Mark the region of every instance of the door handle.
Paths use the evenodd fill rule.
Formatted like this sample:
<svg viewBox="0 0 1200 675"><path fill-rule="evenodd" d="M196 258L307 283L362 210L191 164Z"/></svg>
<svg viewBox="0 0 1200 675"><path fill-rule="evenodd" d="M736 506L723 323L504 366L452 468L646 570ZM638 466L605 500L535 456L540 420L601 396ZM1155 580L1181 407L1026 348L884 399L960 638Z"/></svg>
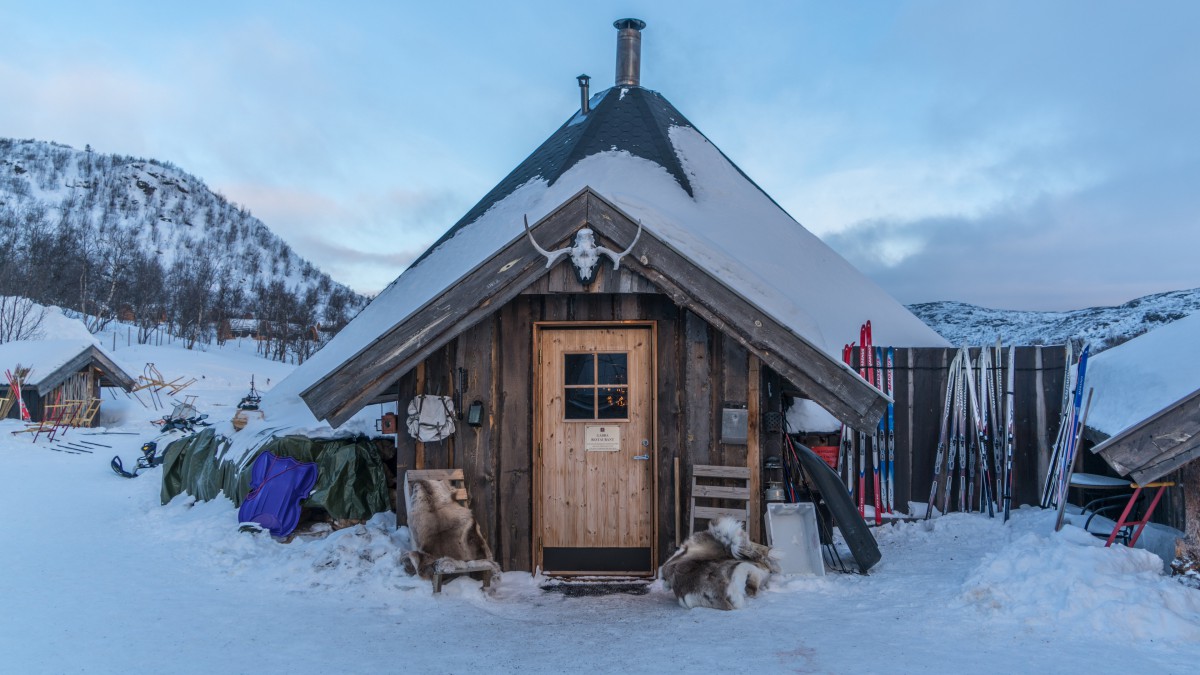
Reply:
<svg viewBox="0 0 1200 675"><path fill-rule="evenodd" d="M636 455L632 458L635 460L643 460L641 461L649 460L650 456L649 454L644 454L646 455Z"/></svg>

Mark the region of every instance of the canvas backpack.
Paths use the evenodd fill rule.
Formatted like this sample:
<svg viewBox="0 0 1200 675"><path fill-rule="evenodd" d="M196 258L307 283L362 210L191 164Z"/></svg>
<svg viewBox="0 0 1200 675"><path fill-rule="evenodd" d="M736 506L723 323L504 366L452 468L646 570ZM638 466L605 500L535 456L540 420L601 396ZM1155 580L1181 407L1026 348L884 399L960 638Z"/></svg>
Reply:
<svg viewBox="0 0 1200 675"><path fill-rule="evenodd" d="M413 398L408 407L407 428L410 435L415 439L422 442L435 442L445 439L455 432L454 414L455 410L453 401L450 397L431 395L418 395Z"/></svg>

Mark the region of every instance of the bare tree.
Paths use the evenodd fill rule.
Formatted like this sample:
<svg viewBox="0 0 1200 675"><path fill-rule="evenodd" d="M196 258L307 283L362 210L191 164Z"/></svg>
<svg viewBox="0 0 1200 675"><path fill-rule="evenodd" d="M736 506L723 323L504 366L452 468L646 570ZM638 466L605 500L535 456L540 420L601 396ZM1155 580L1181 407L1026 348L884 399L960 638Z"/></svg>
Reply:
<svg viewBox="0 0 1200 675"><path fill-rule="evenodd" d="M39 339L44 335L41 329L46 313L46 308L39 305L27 298L16 296L0 296L0 344L7 342L21 340Z"/></svg>

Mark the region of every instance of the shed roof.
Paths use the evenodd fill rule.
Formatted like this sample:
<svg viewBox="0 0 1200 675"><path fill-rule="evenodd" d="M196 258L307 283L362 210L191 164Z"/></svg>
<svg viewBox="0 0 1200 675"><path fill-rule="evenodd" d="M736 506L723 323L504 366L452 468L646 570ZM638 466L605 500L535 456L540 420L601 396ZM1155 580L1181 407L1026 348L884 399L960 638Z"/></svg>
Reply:
<svg viewBox="0 0 1200 675"><path fill-rule="evenodd" d="M1186 396L1200 386L1200 359L1187 357L1200 342L1200 313L1196 313L1155 329L1116 347L1101 352L1090 358L1086 370L1085 385L1095 390L1087 422L1088 426L1106 436L1112 436L1142 421Z"/></svg>
<svg viewBox="0 0 1200 675"><path fill-rule="evenodd" d="M1085 386L1093 388L1093 400L1087 421L1089 427L1107 439L1093 448L1118 472L1140 482L1153 481L1200 456L1200 360L1184 358L1200 340L1200 312L1163 326L1099 354L1088 361Z"/></svg>
<svg viewBox="0 0 1200 675"><path fill-rule="evenodd" d="M512 251L526 262L540 259L532 247L514 248L523 237L523 217L538 223L586 189L643 225L655 238L719 280L725 287L839 364L842 345L856 340L861 323L872 320L876 344L900 346L948 346L947 342L790 216L660 95L640 87L616 87L597 94L591 112L574 115L363 310L347 327L273 391L279 397L300 395L352 360L375 349L381 337L453 287L499 251Z"/></svg>
<svg viewBox="0 0 1200 675"><path fill-rule="evenodd" d="M134 385L134 379L114 362L104 351L93 342L84 340L29 340L8 342L0 345L0 367L12 369L18 365L32 369L22 388L35 387L39 396L44 395L63 383L71 375L92 365L101 370L111 386L117 386L129 391Z"/></svg>

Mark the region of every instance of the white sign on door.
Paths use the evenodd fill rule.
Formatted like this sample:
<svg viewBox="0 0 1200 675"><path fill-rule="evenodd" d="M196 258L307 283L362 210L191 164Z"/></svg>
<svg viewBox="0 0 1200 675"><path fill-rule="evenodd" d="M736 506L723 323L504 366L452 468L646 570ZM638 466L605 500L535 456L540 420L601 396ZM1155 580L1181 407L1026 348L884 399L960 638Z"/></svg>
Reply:
<svg viewBox="0 0 1200 675"><path fill-rule="evenodd" d="M618 452L620 448L620 426L586 426L584 437L585 450L589 452Z"/></svg>

